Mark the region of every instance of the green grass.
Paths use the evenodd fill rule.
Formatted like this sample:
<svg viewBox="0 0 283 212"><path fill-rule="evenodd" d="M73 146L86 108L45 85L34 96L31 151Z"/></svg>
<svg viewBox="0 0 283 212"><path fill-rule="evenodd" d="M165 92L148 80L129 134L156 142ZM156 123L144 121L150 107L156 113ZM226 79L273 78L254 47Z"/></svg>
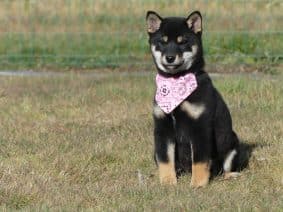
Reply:
<svg viewBox="0 0 283 212"><path fill-rule="evenodd" d="M228 75L213 79L215 86L220 90L230 108L234 122L234 128L243 142L254 147L247 168L243 170L240 178L225 182L221 176L213 180L206 188L194 190L189 187L190 175L180 177L177 187L163 187L159 185L157 172L152 156L153 151L152 120L151 114L154 89L154 74L137 77L113 75L101 79L75 74L57 78L51 77L35 78L25 77L0 77L0 145L0 201L1 209L50 210L77 210L92 209L100 211L119 210L127 211L160 210L168 211L173 210L208 211L233 210L244 211L280 211L283 207L283 192L282 163L283 138L282 111L283 99L282 74L272 77L265 75ZM142 179L142 184L138 177L138 172Z"/></svg>
<svg viewBox="0 0 283 212"><path fill-rule="evenodd" d="M12 34L0 36L1 43L0 48L0 63L3 67L20 69L48 67L51 68L78 68L119 67L128 66L134 64L142 66L147 65L152 63L150 55L147 36L144 31L139 33L133 33L123 36L119 34L113 36L112 34L105 35L102 33L97 34L93 33L71 35L67 35L59 33L52 36L42 34L38 35L30 34L24 36L21 34ZM208 32L204 34L204 49L209 63L240 64L249 64L253 65L258 63L267 64L271 64L278 63L281 59L275 55L280 55L283 45L283 34L275 34L271 36L269 34L251 35L247 33L235 34L227 33L221 34Z"/></svg>
<svg viewBox="0 0 283 212"><path fill-rule="evenodd" d="M266 64L282 63L283 36L282 29L281 13L283 4L276 0L268 1L222 1L190 0L182 1L178 0L164 1L147 0L143 1L138 0L128 1L124 0L118 1L90 0L86 1L78 0L50 0L48 5L35 1L28 0L22 1L0 1L0 61L1 69L41 69L45 68L54 69L90 68L109 67L113 68L120 67L124 68L130 65L138 66L151 63L148 46L145 22L145 14L147 10L157 10L163 16L187 16L189 11L197 9L201 11L204 17L204 45L205 51L211 63L238 64Z"/></svg>

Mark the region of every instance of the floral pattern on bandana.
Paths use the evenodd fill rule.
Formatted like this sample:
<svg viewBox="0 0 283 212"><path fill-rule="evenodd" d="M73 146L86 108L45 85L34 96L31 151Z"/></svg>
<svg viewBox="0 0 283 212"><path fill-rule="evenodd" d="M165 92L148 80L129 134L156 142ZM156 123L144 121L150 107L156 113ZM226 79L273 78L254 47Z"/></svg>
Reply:
<svg viewBox="0 0 283 212"><path fill-rule="evenodd" d="M156 78L156 82L157 88L155 98L156 102L161 109L166 113L169 114L186 99L197 87L197 83L195 75L191 73L187 74L179 77L172 77L168 78L164 77L159 74L157 74Z"/></svg>

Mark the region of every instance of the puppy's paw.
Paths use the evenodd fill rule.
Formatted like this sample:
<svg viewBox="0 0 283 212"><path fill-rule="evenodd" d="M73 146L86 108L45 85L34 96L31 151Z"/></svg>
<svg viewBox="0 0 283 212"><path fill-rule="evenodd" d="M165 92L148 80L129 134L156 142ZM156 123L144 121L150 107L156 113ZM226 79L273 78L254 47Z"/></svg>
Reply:
<svg viewBox="0 0 283 212"><path fill-rule="evenodd" d="M170 175L166 176L160 176L160 183L163 185L175 185L177 184L177 180L176 176Z"/></svg>
<svg viewBox="0 0 283 212"><path fill-rule="evenodd" d="M193 188L197 188L204 187L208 184L209 180L209 177L199 178L192 177L190 184L191 187Z"/></svg>
<svg viewBox="0 0 283 212"><path fill-rule="evenodd" d="M176 185L177 183L177 179L175 170L173 165L169 163L170 164L159 164L159 171L160 183L163 185Z"/></svg>
<svg viewBox="0 0 283 212"><path fill-rule="evenodd" d="M226 180L230 179L234 179L239 177L242 175L238 172L226 172L228 173L224 173L224 179Z"/></svg>
<svg viewBox="0 0 283 212"><path fill-rule="evenodd" d="M190 185L192 188L196 188L205 187L209 182L210 173L209 168L209 164L205 163L197 163L192 165L192 176Z"/></svg>

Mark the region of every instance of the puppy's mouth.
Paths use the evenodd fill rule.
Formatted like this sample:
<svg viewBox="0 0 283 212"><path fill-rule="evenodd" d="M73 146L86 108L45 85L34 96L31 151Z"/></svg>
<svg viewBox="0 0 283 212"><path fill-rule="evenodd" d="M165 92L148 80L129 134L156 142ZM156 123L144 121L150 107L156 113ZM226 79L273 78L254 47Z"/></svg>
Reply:
<svg viewBox="0 0 283 212"><path fill-rule="evenodd" d="M175 70L182 66L184 62L182 62L178 64L163 64L163 66L167 69L171 70Z"/></svg>

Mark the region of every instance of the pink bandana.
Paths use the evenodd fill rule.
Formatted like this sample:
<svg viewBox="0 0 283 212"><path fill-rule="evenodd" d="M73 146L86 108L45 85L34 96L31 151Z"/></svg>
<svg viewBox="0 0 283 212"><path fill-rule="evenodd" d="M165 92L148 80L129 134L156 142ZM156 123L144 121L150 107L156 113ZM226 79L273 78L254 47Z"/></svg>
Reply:
<svg viewBox="0 0 283 212"><path fill-rule="evenodd" d="M174 78L174 77L167 78L162 76L158 73L156 77L156 82L157 88L155 98L156 102L161 109L166 113L169 114L188 97L197 87L197 83L195 75L191 73L186 74L186 75Z"/></svg>

